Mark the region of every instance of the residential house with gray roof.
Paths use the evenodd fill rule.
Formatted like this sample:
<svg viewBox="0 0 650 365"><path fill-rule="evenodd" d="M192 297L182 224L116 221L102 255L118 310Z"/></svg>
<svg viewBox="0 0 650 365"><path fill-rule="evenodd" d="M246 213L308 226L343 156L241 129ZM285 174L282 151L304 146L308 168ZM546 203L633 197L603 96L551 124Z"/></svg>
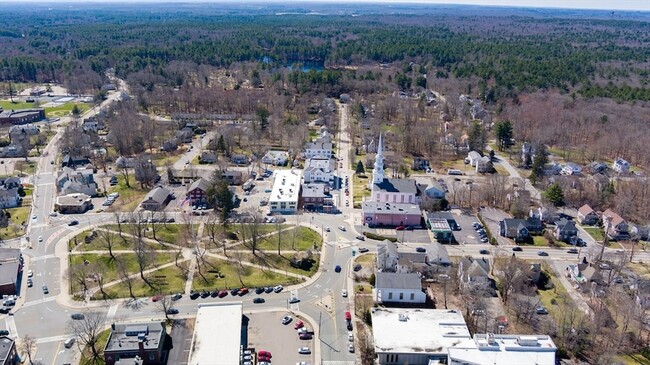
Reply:
<svg viewBox="0 0 650 365"><path fill-rule="evenodd" d="M163 210L171 198L170 191L162 187L156 187L147 194L143 200L141 204L142 209L150 211L159 211Z"/></svg>
<svg viewBox="0 0 650 365"><path fill-rule="evenodd" d="M422 280L419 274L415 273L403 273L377 272L375 286L373 290L373 298L375 303L386 304L392 303L409 304L422 304L426 302L426 295L422 288Z"/></svg>

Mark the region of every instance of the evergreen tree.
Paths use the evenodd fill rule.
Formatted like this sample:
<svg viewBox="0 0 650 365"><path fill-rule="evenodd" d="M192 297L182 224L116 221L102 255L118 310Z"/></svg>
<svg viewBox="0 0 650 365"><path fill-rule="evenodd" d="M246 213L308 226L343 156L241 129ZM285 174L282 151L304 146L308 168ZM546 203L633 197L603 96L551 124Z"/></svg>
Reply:
<svg viewBox="0 0 650 365"><path fill-rule="evenodd" d="M218 208L220 217L223 225L226 225L227 219L234 208L233 195L229 188L228 182L221 175L221 170L215 170L210 179L210 186L206 193L206 197L209 203L215 207Z"/></svg>
<svg viewBox="0 0 650 365"><path fill-rule="evenodd" d="M261 106L257 108L256 114L259 120L259 124L261 129L264 130L268 127L268 124L269 112L265 107Z"/></svg>
<svg viewBox="0 0 650 365"><path fill-rule="evenodd" d="M217 150L223 153L227 152L227 148L223 135L220 135L220 136L217 143Z"/></svg>
<svg viewBox="0 0 650 365"><path fill-rule="evenodd" d="M499 151L510 148L512 144L513 131L511 122L508 120L500 122L495 125L495 130Z"/></svg>
<svg viewBox="0 0 650 365"><path fill-rule="evenodd" d="M534 156L532 165L531 170L531 174L528 178L534 183L540 179L544 174L544 167L548 161L547 153L543 145L538 145L536 152Z"/></svg>
<svg viewBox="0 0 650 365"><path fill-rule="evenodd" d="M552 203L555 206L560 206L564 204L563 200L564 196L562 188L555 182L547 187L543 194L545 199Z"/></svg>
<svg viewBox="0 0 650 365"><path fill-rule="evenodd" d="M361 174L365 173L365 169L363 164L361 160L359 160L356 167L355 173L357 174Z"/></svg>
<svg viewBox="0 0 650 365"><path fill-rule="evenodd" d="M469 136L468 143L470 151L482 152L485 147L486 143L486 136L485 129L478 122L474 122L470 131Z"/></svg>

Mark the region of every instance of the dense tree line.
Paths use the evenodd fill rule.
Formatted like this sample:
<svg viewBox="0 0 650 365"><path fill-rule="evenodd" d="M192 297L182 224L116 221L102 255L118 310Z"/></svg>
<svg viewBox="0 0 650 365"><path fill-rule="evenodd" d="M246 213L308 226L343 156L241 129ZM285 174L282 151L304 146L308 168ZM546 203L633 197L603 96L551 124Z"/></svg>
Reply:
<svg viewBox="0 0 650 365"><path fill-rule="evenodd" d="M543 89L578 90L584 97L607 97L623 101L648 100L650 91L646 86L649 80L648 70L625 66L650 60L650 48L634 46L650 40L650 23L632 20L540 19L521 17L493 17L482 21L458 16L431 19L431 15L398 17L385 15L354 18L339 16L316 17L312 16L238 15L234 16L186 11L172 12L163 10L149 14L142 11L132 11L126 6L97 11L78 9L72 18L65 10L6 9L6 28L0 35L0 79L16 81L45 81L64 82L81 71L101 75L106 68L114 67L118 76L124 77L147 69L162 75L167 64L178 61L225 68L237 62L263 62L269 67L305 62L315 62L325 65L356 65L412 61L428 66L429 76L400 74L394 79L401 89L427 85L427 80L450 77L481 80L479 94L486 101L495 101L505 97L514 98L520 93ZM308 77L314 87L332 87L340 81L337 73L303 75L291 74L292 79ZM601 85L602 77L616 78L617 84ZM625 79L635 80L640 82L640 87L626 86ZM11 16L13 11L20 11L21 16Z"/></svg>

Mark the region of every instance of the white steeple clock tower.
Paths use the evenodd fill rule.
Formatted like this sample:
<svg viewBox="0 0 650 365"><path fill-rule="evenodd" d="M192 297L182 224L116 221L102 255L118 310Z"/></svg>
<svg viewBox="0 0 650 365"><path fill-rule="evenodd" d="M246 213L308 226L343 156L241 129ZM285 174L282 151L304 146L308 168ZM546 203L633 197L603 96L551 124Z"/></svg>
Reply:
<svg viewBox="0 0 650 365"><path fill-rule="evenodd" d="M383 150L383 144L382 137L381 133L380 133L376 156L374 164L372 185L381 183L383 182L384 178L384 173ZM371 185L371 191L372 187Z"/></svg>

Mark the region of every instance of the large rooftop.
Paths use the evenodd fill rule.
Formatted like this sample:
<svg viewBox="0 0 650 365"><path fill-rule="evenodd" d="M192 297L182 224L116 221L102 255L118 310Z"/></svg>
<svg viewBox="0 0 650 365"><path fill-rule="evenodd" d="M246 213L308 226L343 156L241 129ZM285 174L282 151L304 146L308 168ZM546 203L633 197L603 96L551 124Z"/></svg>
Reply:
<svg viewBox="0 0 650 365"><path fill-rule="evenodd" d="M545 335L525 335L476 334L473 339L465 341L463 343L448 349L450 364L483 365L501 365L522 364L555 365L555 359L556 347L551 338Z"/></svg>
<svg viewBox="0 0 650 365"><path fill-rule="evenodd" d="M106 346L104 351L121 352L127 352L133 350L137 351L139 348L139 342L142 342L144 349L159 349L164 343L164 339L165 329L162 322L148 322L144 323L134 323L112 324L111 333L107 341Z"/></svg>
<svg viewBox="0 0 650 365"><path fill-rule="evenodd" d="M240 348L242 340L242 323L243 309L242 302L226 302L222 303L217 303L199 304L190 352L189 365L231 365L240 363Z"/></svg>
<svg viewBox="0 0 650 365"><path fill-rule="evenodd" d="M447 354L447 348L471 339L466 323L460 311L454 310L423 309L377 308L372 311L372 319L375 348L376 353L410 353Z"/></svg>
<svg viewBox="0 0 650 365"><path fill-rule="evenodd" d="M414 204L402 203L389 203L369 201L364 201L362 207L363 212L367 214L392 214L415 215L420 215L421 211L419 205Z"/></svg>
<svg viewBox="0 0 650 365"><path fill-rule="evenodd" d="M274 174L275 176L271 194L269 200L270 202L277 201L293 201L297 202L301 185L301 170L293 169L289 170L276 170Z"/></svg>
<svg viewBox="0 0 650 365"><path fill-rule="evenodd" d="M8 358L11 353L13 348L14 348L14 341L10 338L5 336L1 336L0 339L0 364L10 364L12 363L9 358Z"/></svg>

